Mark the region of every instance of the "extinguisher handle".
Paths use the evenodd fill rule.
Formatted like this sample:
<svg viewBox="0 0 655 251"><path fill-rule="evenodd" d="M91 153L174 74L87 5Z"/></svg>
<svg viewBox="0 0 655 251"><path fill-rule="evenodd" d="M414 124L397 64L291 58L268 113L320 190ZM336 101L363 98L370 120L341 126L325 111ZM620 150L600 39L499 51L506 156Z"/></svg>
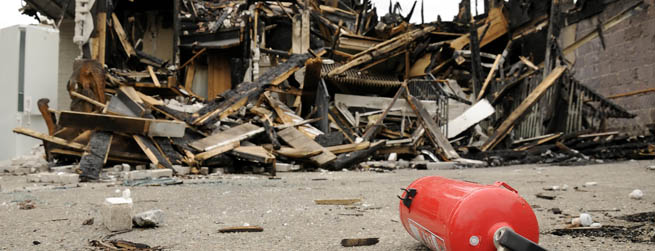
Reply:
<svg viewBox="0 0 655 251"><path fill-rule="evenodd" d="M407 208L410 208L412 201L416 195L417 194L417 190L412 188L413 189L407 189L401 188L401 190L405 192L405 193L404 197L398 196L397 196L403 203Z"/></svg>
<svg viewBox="0 0 655 251"><path fill-rule="evenodd" d="M504 182L495 182L497 183L493 184L500 187L501 186L513 192L518 194L518 191L506 183Z"/></svg>
<svg viewBox="0 0 655 251"><path fill-rule="evenodd" d="M500 234L498 238L497 243L503 248L507 250L516 251L548 251L542 247L528 239L518 234L510 229L504 229Z"/></svg>

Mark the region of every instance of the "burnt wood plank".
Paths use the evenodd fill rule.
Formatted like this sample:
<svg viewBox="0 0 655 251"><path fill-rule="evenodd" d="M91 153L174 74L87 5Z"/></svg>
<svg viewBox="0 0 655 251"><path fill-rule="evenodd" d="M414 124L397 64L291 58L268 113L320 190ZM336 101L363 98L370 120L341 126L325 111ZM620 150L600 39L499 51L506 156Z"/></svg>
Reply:
<svg viewBox="0 0 655 251"><path fill-rule="evenodd" d="M80 176L82 181L97 180L99 179L99 175L107 159L113 135L109 132L103 131L95 131L91 137L86 150L82 156L79 165L82 172Z"/></svg>

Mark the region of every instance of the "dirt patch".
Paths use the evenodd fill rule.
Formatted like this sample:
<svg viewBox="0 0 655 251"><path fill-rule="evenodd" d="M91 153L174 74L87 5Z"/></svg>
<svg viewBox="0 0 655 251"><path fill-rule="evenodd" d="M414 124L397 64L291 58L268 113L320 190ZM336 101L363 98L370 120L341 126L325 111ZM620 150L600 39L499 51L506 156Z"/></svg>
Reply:
<svg viewBox="0 0 655 251"><path fill-rule="evenodd" d="M619 241L629 241L637 243L651 243L655 244L655 212L642 212L644 213L639 213L615 217L618 219L634 223L645 223L629 226L605 226L595 229L557 229L552 231L551 234L559 236L568 235L574 237L603 237L612 238Z"/></svg>
<svg viewBox="0 0 655 251"><path fill-rule="evenodd" d="M654 225L655 221L655 212L642 212L644 213L639 213L621 216L616 218L623 220L631 222L649 222Z"/></svg>

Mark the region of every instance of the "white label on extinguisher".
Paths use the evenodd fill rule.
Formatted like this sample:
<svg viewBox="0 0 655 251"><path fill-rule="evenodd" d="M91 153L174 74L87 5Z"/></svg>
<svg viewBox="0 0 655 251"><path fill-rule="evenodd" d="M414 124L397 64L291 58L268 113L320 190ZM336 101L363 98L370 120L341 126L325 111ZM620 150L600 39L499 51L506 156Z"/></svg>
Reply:
<svg viewBox="0 0 655 251"><path fill-rule="evenodd" d="M444 239L428 230L428 229L419 224L411 219L408 218L408 223L410 230L412 236L416 239L420 241L426 246L431 249L437 251L447 251Z"/></svg>

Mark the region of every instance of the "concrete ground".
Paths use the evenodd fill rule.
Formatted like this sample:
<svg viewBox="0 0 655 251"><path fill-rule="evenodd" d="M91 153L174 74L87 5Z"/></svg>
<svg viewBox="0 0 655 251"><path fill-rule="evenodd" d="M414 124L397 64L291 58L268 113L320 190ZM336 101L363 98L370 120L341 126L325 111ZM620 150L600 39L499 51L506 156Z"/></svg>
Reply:
<svg viewBox="0 0 655 251"><path fill-rule="evenodd" d="M565 227L571 216L587 211L604 226L630 225L613 217L634 213L655 211L655 171L645 168L655 161L629 161L617 163L580 166L547 166L532 165L474 169L444 170L400 170L385 173L367 172L335 172L279 173L280 179L273 180L261 175L232 175L216 176L204 179L185 179L182 185L159 187L131 187L135 212L161 208L165 214L165 225L154 229L138 229L111 237L166 248L170 250L345 250L340 244L342 238L378 237L381 241L373 246L351 248L355 250L426 250L405 231L398 218L398 198L400 188L423 176L436 175L488 184L498 181L505 181L517 190L533 207L540 223L540 244L550 250L655 250L654 242L639 243L609 235L605 237L575 237L568 235L559 236L551 234L552 230ZM25 182L26 177L5 175L0 177L0 231L4 234L0 240L0 250L90 250L89 241L111 233L102 226L99 210L105 197L115 196L115 190L123 187L107 183L84 184L74 187L60 187ZM344 199L361 197L362 201L357 207L316 205L315 199ZM265 231L257 233L218 233L218 229L231 226L242 226L246 224L261 226ZM33 200L36 208L29 210L19 210L18 201ZM642 200L629 199L628 194L637 187L645 193ZM568 191L544 191L543 187L569 185ZM538 192L557 196L553 201L534 197ZM95 218L94 225L81 225L88 218ZM550 209L556 207L562 210L563 214L554 214ZM582 187L585 182L597 182L596 186ZM646 237L655 237L655 232L647 233Z"/></svg>

